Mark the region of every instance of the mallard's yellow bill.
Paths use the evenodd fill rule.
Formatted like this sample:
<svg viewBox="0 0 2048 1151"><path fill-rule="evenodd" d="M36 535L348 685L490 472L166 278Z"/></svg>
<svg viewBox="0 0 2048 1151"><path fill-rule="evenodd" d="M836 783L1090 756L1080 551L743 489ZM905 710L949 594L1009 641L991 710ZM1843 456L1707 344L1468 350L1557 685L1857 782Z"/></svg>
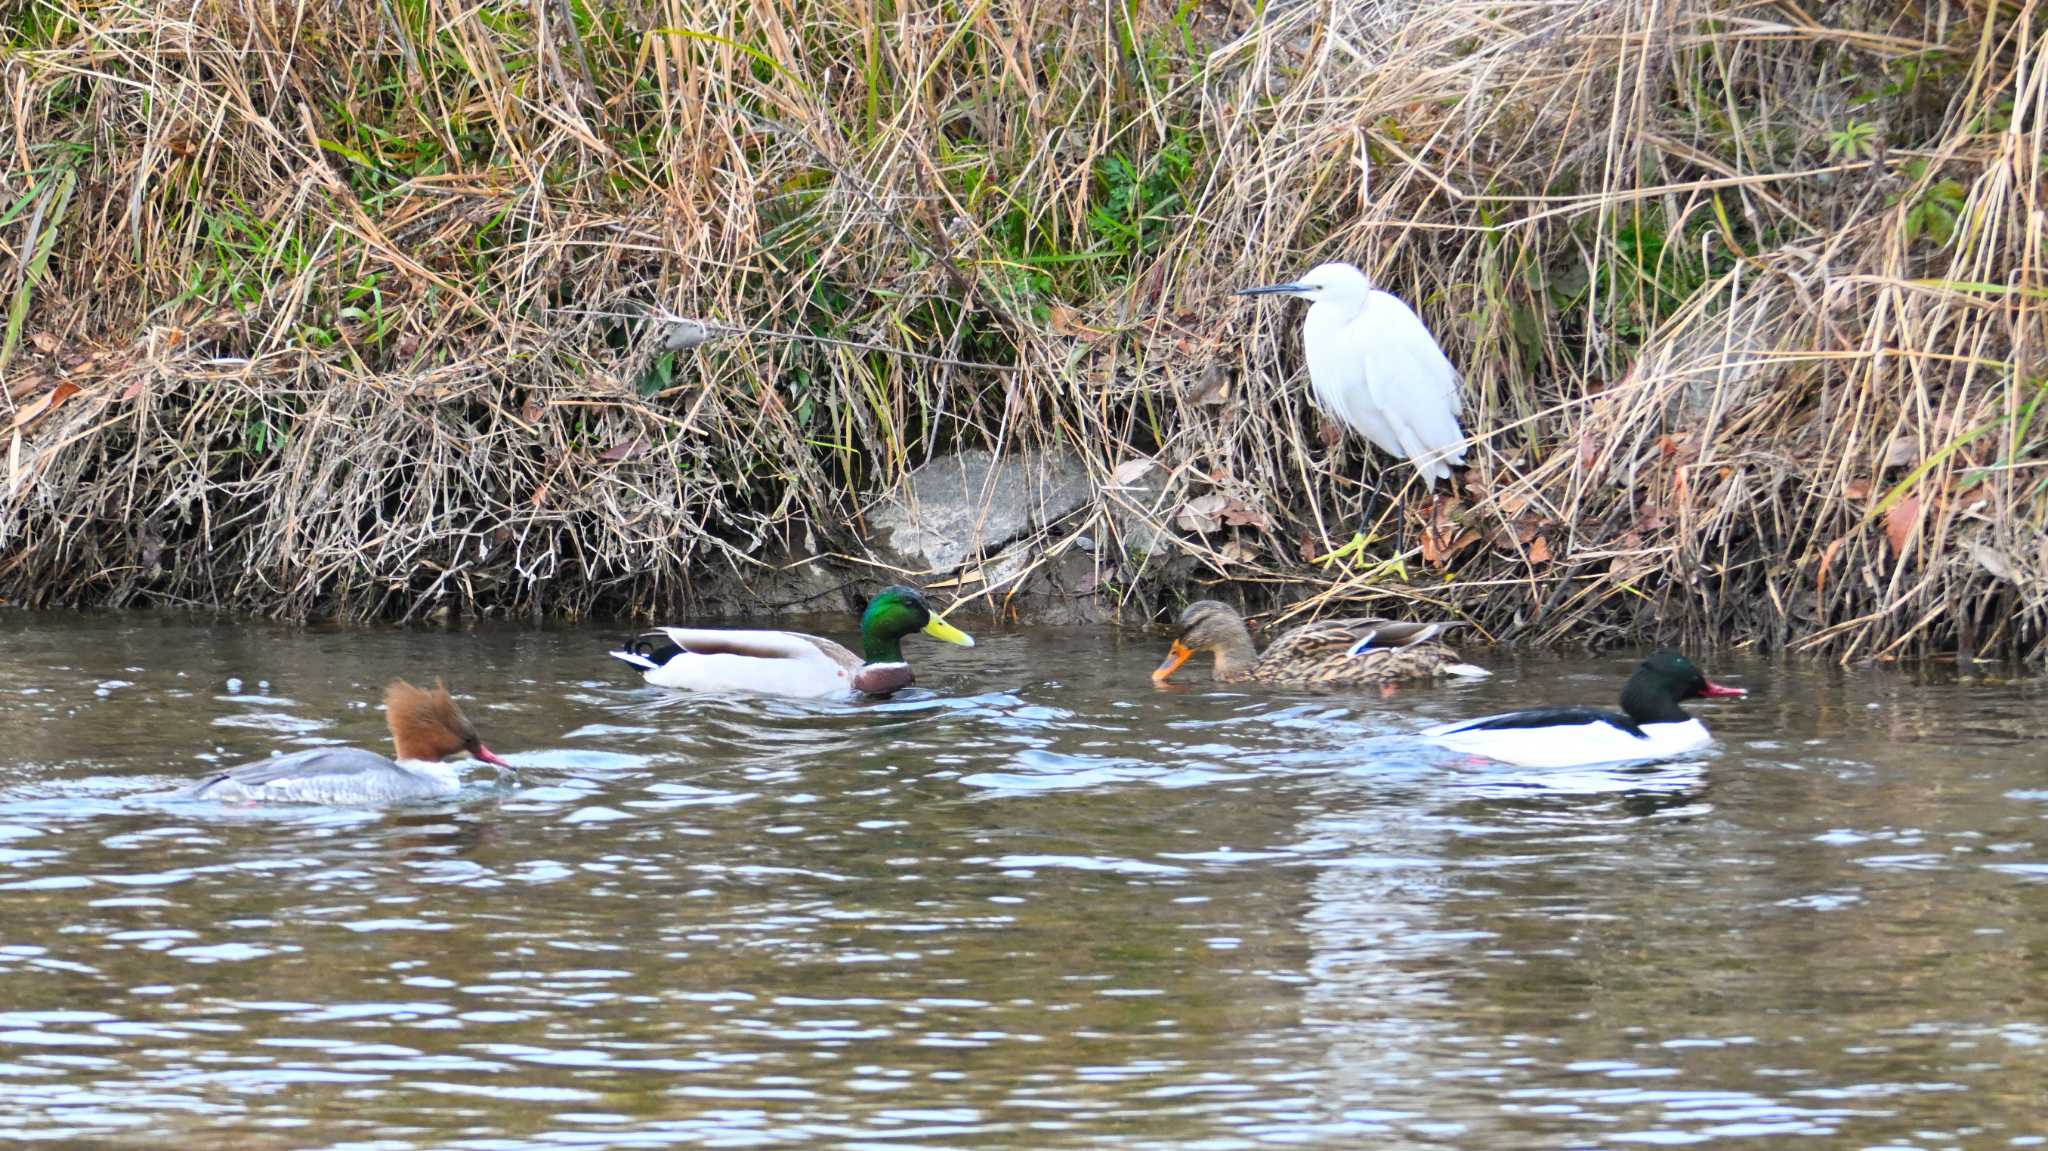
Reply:
<svg viewBox="0 0 2048 1151"><path fill-rule="evenodd" d="M1175 640L1169 654L1165 661L1154 670L1152 677L1155 683L1164 683L1195 653L1182 642Z"/></svg>
<svg viewBox="0 0 2048 1151"><path fill-rule="evenodd" d="M970 635L938 618L932 617L923 629L928 636L943 642L969 648L975 646L975 642Z"/></svg>

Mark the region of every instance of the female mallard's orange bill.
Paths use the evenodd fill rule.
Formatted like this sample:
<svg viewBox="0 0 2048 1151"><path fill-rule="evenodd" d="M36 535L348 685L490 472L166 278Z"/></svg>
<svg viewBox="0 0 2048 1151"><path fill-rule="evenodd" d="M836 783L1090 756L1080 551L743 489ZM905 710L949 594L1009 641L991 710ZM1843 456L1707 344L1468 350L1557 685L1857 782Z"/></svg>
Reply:
<svg viewBox="0 0 2048 1151"><path fill-rule="evenodd" d="M1155 683L1164 683L1195 653L1180 641L1175 640L1168 656L1151 675Z"/></svg>

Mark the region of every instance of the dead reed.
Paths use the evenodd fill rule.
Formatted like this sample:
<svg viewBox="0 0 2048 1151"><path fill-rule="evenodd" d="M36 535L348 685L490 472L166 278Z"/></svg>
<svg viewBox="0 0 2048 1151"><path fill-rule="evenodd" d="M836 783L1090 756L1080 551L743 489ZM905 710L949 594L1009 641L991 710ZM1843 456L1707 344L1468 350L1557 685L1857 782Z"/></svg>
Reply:
<svg viewBox="0 0 2048 1151"><path fill-rule="evenodd" d="M1950 651L2040 657L2048 626L2043 130L2048 104L2040 3L1411 3L1111 5L1042 0L968 4L663 0L649 4L23 0L0 28L0 276L7 463L0 503L0 595L30 603L199 603L288 615L400 618L434 609L559 614L673 607L713 580L752 580L782 557L863 552L863 512L922 460L960 446L1057 449L1083 458L1103 493L1057 534L1090 531L1103 594L1142 615L1209 581L1235 581L1312 610L1453 612L1506 639L1752 643L1857 659ZM1292 313L1231 300L1226 292L1345 257L1417 307L1465 373L1476 463L1455 496L1426 506L1357 441L1327 443L1299 378ZM1382 562L1338 572L1310 561L1360 525L1376 525ZM743 330L664 328L661 313Z"/></svg>

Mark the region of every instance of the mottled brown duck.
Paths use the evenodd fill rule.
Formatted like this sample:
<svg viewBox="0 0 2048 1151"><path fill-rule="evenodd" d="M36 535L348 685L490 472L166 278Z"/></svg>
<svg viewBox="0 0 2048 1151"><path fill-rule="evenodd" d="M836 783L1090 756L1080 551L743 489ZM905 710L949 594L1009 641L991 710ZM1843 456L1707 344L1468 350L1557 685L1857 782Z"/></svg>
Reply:
<svg viewBox="0 0 2048 1151"><path fill-rule="evenodd" d="M1491 673L1460 661L1458 655L1439 638L1458 623L1397 621L1375 618L1320 621L1282 633L1263 653L1259 652L1241 615L1224 603L1204 599L1188 604L1179 619L1180 633L1165 661L1152 674L1155 682L1164 683L1193 655L1206 651L1213 654L1212 676L1219 682L1304 687L1375 685L1448 676L1482 677Z"/></svg>

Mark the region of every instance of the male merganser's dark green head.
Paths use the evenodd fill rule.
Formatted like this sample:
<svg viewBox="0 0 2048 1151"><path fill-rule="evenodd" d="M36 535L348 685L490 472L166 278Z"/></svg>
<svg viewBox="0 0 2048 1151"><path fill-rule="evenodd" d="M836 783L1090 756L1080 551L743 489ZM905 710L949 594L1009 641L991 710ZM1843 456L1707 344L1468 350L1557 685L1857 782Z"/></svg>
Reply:
<svg viewBox="0 0 2048 1151"><path fill-rule="evenodd" d="M965 647L975 646L972 637L935 616L921 591L906 586L892 585L883 589L870 601L862 618L861 628L864 660L871 664L904 662L900 645L902 638L920 631L940 641Z"/></svg>
<svg viewBox="0 0 2048 1151"><path fill-rule="evenodd" d="M1746 695L1746 690L1717 684L1710 680L1687 658L1675 650L1665 649L1654 653L1643 662L1625 685L1621 695L1621 710L1637 723L1684 722L1689 718L1679 706L1684 700L1711 697L1740 697Z"/></svg>

